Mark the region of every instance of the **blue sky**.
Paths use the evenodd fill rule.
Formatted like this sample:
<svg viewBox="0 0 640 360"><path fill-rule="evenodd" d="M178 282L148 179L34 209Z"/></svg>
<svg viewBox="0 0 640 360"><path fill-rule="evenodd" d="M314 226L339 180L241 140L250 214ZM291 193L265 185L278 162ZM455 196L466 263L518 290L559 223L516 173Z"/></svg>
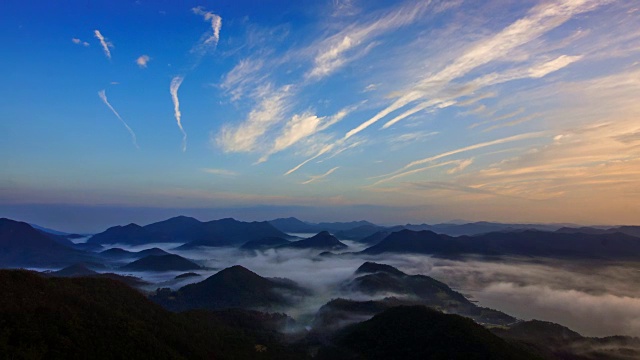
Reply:
<svg viewBox="0 0 640 360"><path fill-rule="evenodd" d="M310 221L368 219L382 223L443 221L456 218L513 222L637 223L640 212L640 32L640 7L636 2L601 0L499 1L161 1L87 1L7 1L0 3L0 36L5 48L0 63L2 82L0 133L0 215L71 229L92 230L118 222L149 221L179 213L194 214L204 219L231 215L248 220L294 215Z"/></svg>

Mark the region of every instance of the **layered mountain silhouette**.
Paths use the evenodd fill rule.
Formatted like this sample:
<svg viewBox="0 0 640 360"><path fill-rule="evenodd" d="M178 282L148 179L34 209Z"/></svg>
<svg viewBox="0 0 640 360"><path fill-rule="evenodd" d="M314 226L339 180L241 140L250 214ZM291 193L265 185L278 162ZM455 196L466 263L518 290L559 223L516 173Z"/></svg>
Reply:
<svg viewBox="0 0 640 360"><path fill-rule="evenodd" d="M173 254L169 254L167 255L149 255L125 265L120 269L130 271L184 271L201 269L201 267L193 262L181 256Z"/></svg>
<svg viewBox="0 0 640 360"><path fill-rule="evenodd" d="M240 245L248 241L256 240L266 237L277 237L288 238L288 235L278 230L267 222L242 222L230 218L203 222L193 218L181 216L144 226L133 224L112 227L101 233L92 236L88 241L89 243L138 245L168 242L185 243L181 248L185 249L200 246L229 246Z"/></svg>
<svg viewBox="0 0 640 360"><path fill-rule="evenodd" d="M348 222L331 222L311 223L302 221L294 217L287 218L281 218L268 221L275 227L281 231L289 233L317 233L323 231L328 231L334 233L354 229L363 226L371 226L376 227L378 226L365 220Z"/></svg>
<svg viewBox="0 0 640 360"><path fill-rule="evenodd" d="M287 305L291 305L307 294L306 291L293 282L277 279L271 279L265 278L241 266L237 265L220 271L201 282L187 285L174 292L167 289L160 289L150 299L172 310L201 309L217 309L234 308L272 310L281 309Z"/></svg>
<svg viewBox="0 0 640 360"><path fill-rule="evenodd" d="M99 255L106 258L111 259L139 259L148 256L156 256L169 255L171 254L159 248L156 247L148 249L139 251L138 252L128 251L121 248L113 248L100 252Z"/></svg>
<svg viewBox="0 0 640 360"><path fill-rule="evenodd" d="M548 232L529 230L509 232L496 232L471 237L467 236L453 237L428 231L417 231L403 230L389 235L379 243L366 249L361 253L369 255L388 253L409 253L426 254L442 256L479 255L497 255L530 256L566 258L607 259L640 259L640 238L620 233L606 234L595 234Z"/></svg>
<svg viewBox="0 0 640 360"><path fill-rule="evenodd" d="M79 262L91 262L95 258L84 252L65 245L47 234L35 229L26 223L3 218L0 221L0 266L5 267L38 266L64 266Z"/></svg>
<svg viewBox="0 0 640 360"><path fill-rule="evenodd" d="M346 249L348 246L338 240L337 238L326 231L322 231L312 237L305 239L292 242L277 247L280 249L284 249L286 248L293 249L303 249L326 250L325 251Z"/></svg>

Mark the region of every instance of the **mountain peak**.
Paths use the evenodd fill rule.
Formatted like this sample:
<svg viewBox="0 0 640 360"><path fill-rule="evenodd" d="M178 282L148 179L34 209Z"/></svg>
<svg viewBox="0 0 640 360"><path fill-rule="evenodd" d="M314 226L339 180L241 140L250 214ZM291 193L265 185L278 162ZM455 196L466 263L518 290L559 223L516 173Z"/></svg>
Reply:
<svg viewBox="0 0 640 360"><path fill-rule="evenodd" d="M362 274L382 272L398 276L405 276L406 274L398 269L392 266L385 264L381 264L373 262L365 262L356 270L355 274Z"/></svg>

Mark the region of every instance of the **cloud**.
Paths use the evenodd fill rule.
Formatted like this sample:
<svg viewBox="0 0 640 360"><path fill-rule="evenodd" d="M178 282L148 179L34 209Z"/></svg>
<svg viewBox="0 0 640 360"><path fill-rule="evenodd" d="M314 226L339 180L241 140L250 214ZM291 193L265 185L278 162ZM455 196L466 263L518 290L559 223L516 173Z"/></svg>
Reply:
<svg viewBox="0 0 640 360"><path fill-rule="evenodd" d="M266 132L283 119L285 112L290 106L288 100L291 95L292 85L286 85L276 90L275 91L270 83L258 90L256 95L259 99L258 103L249 113L247 119L238 125L234 126L226 125L220 131L215 140L218 146L220 146L224 152L248 152L257 150L260 145L259 141Z"/></svg>
<svg viewBox="0 0 640 360"><path fill-rule="evenodd" d="M306 181L302 182L302 184L307 184L321 180L325 178L340 168L338 167L334 167L323 174L314 176L310 176L310 179Z"/></svg>
<svg viewBox="0 0 640 360"><path fill-rule="evenodd" d="M108 101L105 90L101 90L97 93L101 99L122 123L131 135L133 144L137 148L139 148L136 136L134 132L129 126L122 118L119 114Z"/></svg>
<svg viewBox="0 0 640 360"><path fill-rule="evenodd" d="M307 72L306 77L309 79L315 79L324 78L346 64L363 55L372 44L371 40L375 37L397 28L411 24L415 21L423 14L430 4L430 1L422 1L415 4L405 6L384 16L377 20L369 23L350 26L336 34L324 40L318 44L313 45L312 50L315 52L313 68ZM341 0L340 4L346 3Z"/></svg>
<svg viewBox="0 0 640 360"><path fill-rule="evenodd" d="M260 162L266 161L269 156L273 154L281 151L299 142L299 141L309 137L330 127L344 118L358 106L345 107L332 116L323 117L319 117L314 114L308 112L300 115L296 114L285 125L280 135L276 138L272 147L260 160Z"/></svg>
<svg viewBox="0 0 640 360"><path fill-rule="evenodd" d="M145 68L147 67L147 63L152 59L147 55L142 55L138 57L136 61L137 65L141 68Z"/></svg>
<svg viewBox="0 0 640 360"><path fill-rule="evenodd" d="M195 48L197 52L203 53L211 49L216 47L219 41L220 37L220 31L222 24L222 18L212 12L205 11L203 7L200 6L192 8L194 14L203 16L205 21L210 21L211 25L211 33L205 34L201 40Z"/></svg>
<svg viewBox="0 0 640 360"><path fill-rule="evenodd" d="M234 101L239 100L255 90L255 86L265 80L266 76L258 72L263 68L264 60L243 59L230 71L225 75L220 86L222 89L231 94L231 100Z"/></svg>
<svg viewBox="0 0 640 360"><path fill-rule="evenodd" d="M110 48L113 48L113 44L105 39L105 37L101 34L99 30L94 30L94 34L95 36L99 41L107 58L110 60L111 59L111 55Z"/></svg>
<svg viewBox="0 0 640 360"><path fill-rule="evenodd" d="M182 152L186 151L187 143L187 135L183 128L182 124L181 119L180 105L178 95L178 91L184 79L184 76L175 76L172 80L170 86L170 92L172 100L174 107L174 116L176 120L178 126L183 136L182 147Z"/></svg>
<svg viewBox="0 0 640 360"><path fill-rule="evenodd" d="M462 55L438 72L423 79L415 86L391 104L371 118L346 133L345 138L353 136L395 111L415 101L437 95L453 80L460 78L475 69L490 62L504 58L513 50L533 40L564 23L575 15L592 10L609 1L587 0L565 0L545 3L532 8L526 16L512 23L497 34L477 42L469 48ZM561 56L561 57L545 64L545 66L529 69L528 76L533 77L540 77L580 59L580 57ZM426 108L426 104L435 102L431 100L405 112L406 116L399 116L385 125L386 128L409 115Z"/></svg>
<svg viewBox="0 0 640 360"><path fill-rule="evenodd" d="M532 132L528 133L520 134L503 138L486 142L476 144L464 147L419 160L414 161L408 164L402 168L402 170L418 165L424 164L430 162L446 157L457 154L490 146L494 146L511 142L524 140L542 137L548 135L544 132Z"/></svg>
<svg viewBox="0 0 640 360"><path fill-rule="evenodd" d="M89 43L78 38L72 38L72 42L75 44L82 45L86 47L90 46L90 44Z"/></svg>
<svg viewBox="0 0 640 360"><path fill-rule="evenodd" d="M230 170L217 168L203 168L202 171L211 174L215 175L228 176L237 176L238 174L239 173Z"/></svg>

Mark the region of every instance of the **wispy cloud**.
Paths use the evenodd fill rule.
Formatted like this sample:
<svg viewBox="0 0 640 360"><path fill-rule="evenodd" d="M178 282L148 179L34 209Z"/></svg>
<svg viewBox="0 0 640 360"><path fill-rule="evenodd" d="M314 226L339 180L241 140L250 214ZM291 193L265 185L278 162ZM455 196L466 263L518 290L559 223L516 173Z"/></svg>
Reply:
<svg viewBox="0 0 640 360"><path fill-rule="evenodd" d="M178 95L178 91L184 79L184 76L175 76L172 80L170 86L170 92L172 100L174 107L174 116L176 120L178 126L183 136L182 147L182 152L186 151L187 143L187 135L182 125L179 99Z"/></svg>
<svg viewBox="0 0 640 360"><path fill-rule="evenodd" d="M526 16L514 22L498 33L471 46L466 52L440 71L421 80L418 84L373 117L347 132L345 139L353 136L397 110L420 99L429 98L436 95L453 80L460 78L476 68L507 56L513 50L535 39L571 19L574 15L589 11L609 1L603 0L565 0L545 3L537 6L530 10ZM541 77L556 69L566 66L579 58L564 56L545 64L545 66L531 69L527 74L531 77ZM405 112L405 117L428 107L427 104L437 105L441 102L431 100ZM399 116L385 125L387 127L397 122L404 117Z"/></svg>
<svg viewBox="0 0 640 360"><path fill-rule="evenodd" d="M310 176L310 179L306 181L302 182L302 184L307 184L321 180L325 178L340 168L338 167L334 167L323 174L314 176Z"/></svg>
<svg viewBox="0 0 640 360"><path fill-rule="evenodd" d="M111 55L110 48L113 48L113 44L111 42L107 41L105 37L103 36L99 30L94 30L94 34L95 36L99 41L102 47L106 57L111 60Z"/></svg>
<svg viewBox="0 0 640 360"><path fill-rule="evenodd" d="M75 44L82 45L86 47L88 47L90 45L89 43L78 38L72 38L72 42Z"/></svg>
<svg viewBox="0 0 640 360"><path fill-rule="evenodd" d="M148 63L151 59L148 55L142 55L138 57L136 61L137 65L141 68L146 68Z"/></svg>
<svg viewBox="0 0 640 360"><path fill-rule="evenodd" d="M194 49L194 50L198 52L203 53L211 49L216 47L219 41L220 37L220 32L222 24L222 18L214 13L209 11L205 11L202 6L192 8L193 13L197 15L201 15L205 21L209 21L211 25L211 32L204 35L198 44Z"/></svg>
<svg viewBox="0 0 640 360"><path fill-rule="evenodd" d="M286 110L289 108L289 99L292 87L290 85L286 85L278 89L274 90L272 85L267 85L258 90L257 95L259 102L249 113L247 119L243 122L235 126L225 125L215 139L216 144L221 147L224 152L248 152L257 150L260 144L259 141L265 133L284 118Z"/></svg>
<svg viewBox="0 0 640 360"><path fill-rule="evenodd" d="M122 118L109 102L106 95L106 91L105 90L101 90L97 93L101 99L122 123L131 135L133 143L136 148L139 148L136 136L134 132L130 127Z"/></svg>
<svg viewBox="0 0 640 360"><path fill-rule="evenodd" d="M349 26L345 29L314 46L317 50L314 59L314 64L311 70L307 73L306 77L312 79L316 79L325 77L344 65L365 54L367 50L373 43L371 42L373 38L386 32L410 24L420 17L430 5L431 1L422 1L417 3L405 6L375 21L368 23ZM338 2L341 6L344 1Z"/></svg>
<svg viewBox="0 0 640 360"><path fill-rule="evenodd" d="M238 174L237 172L225 169L217 168L203 168L202 171L211 174L215 175L228 176L237 176Z"/></svg>

